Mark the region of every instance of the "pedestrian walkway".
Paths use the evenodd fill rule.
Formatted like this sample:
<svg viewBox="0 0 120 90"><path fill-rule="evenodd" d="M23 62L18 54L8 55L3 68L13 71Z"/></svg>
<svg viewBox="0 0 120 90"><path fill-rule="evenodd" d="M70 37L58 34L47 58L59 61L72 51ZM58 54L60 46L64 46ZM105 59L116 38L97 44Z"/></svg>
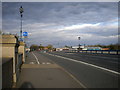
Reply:
<svg viewBox="0 0 120 90"><path fill-rule="evenodd" d="M26 63L22 65L21 73L19 79L17 83L16 88L82 88L82 87L81 83L74 78L70 73L66 72L63 68L56 64L52 62L53 63L45 64L35 64L37 63L30 64L30 63L28 64ZM41 61L39 60L43 61L46 60L44 61L48 61L50 60L40 55L39 56L38 60ZM29 60L30 59L34 59L34 58L31 53L30 53L27 59L27 63ZM42 58L39 57L41 56Z"/></svg>

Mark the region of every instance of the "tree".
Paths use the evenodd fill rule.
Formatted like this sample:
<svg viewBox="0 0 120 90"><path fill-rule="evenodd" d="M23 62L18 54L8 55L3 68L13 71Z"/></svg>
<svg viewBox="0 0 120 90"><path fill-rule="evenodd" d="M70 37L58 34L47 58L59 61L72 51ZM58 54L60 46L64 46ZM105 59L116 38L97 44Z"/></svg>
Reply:
<svg viewBox="0 0 120 90"><path fill-rule="evenodd" d="M120 44L115 44L105 45L101 45L97 44L99 45L87 45L90 47L97 47L95 46L99 47L104 48L109 48L111 50L120 50Z"/></svg>
<svg viewBox="0 0 120 90"><path fill-rule="evenodd" d="M72 47L70 46L64 45L66 46L63 47L68 48Z"/></svg>
<svg viewBox="0 0 120 90"><path fill-rule="evenodd" d="M39 49L39 46L34 44L30 46L30 50L33 50L31 51Z"/></svg>
<svg viewBox="0 0 120 90"><path fill-rule="evenodd" d="M39 49L42 50L44 49L44 45L43 47L42 44L40 44Z"/></svg>
<svg viewBox="0 0 120 90"><path fill-rule="evenodd" d="M109 47L107 48L110 48L110 50L120 50L120 44L112 44L107 46Z"/></svg>
<svg viewBox="0 0 120 90"><path fill-rule="evenodd" d="M49 49L49 50L53 49L53 47L50 43L48 46L45 47Z"/></svg>

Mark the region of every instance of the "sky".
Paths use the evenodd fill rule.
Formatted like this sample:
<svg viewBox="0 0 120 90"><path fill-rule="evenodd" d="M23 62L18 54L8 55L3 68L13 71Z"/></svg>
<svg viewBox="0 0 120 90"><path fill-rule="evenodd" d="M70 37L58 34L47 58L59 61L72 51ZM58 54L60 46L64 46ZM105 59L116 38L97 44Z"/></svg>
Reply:
<svg viewBox="0 0 120 90"><path fill-rule="evenodd" d="M27 30L28 34L27 42L29 45L34 44L41 45L39 44L46 45L51 44L55 47L62 47L66 45L71 46L76 46L80 44L83 45L92 45L99 44L103 45L114 44L118 43L118 3L116 2L3 2L2 5L2 29L4 33L8 33L17 34L19 35L20 29L20 17L19 8L22 4L23 10L24 8L23 17L23 32ZM77 38L80 37L80 40Z"/></svg>

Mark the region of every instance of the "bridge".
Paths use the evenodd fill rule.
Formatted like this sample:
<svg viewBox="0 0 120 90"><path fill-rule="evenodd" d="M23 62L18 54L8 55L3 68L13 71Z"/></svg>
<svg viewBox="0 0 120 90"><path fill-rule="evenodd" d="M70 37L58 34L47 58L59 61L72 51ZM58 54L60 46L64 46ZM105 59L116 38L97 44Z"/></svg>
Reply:
<svg viewBox="0 0 120 90"><path fill-rule="evenodd" d="M25 43L21 42L18 41L16 36L12 35L13 36L3 36L2 49L3 53L2 60L2 88L84 88L118 88L120 72L119 71L120 62L119 57L119 51L68 51L70 50L64 51L56 51L50 52L38 51L34 51L27 53L25 51ZM8 43L8 39L9 37L10 41ZM13 54L10 53L14 52L13 53Z"/></svg>

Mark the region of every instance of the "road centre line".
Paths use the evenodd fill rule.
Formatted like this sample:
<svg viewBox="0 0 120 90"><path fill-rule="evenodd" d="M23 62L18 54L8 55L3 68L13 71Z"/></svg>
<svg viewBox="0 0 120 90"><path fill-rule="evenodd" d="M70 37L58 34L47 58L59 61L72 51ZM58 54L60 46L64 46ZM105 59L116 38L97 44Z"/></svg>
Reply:
<svg viewBox="0 0 120 90"><path fill-rule="evenodd" d="M32 53L34 56L38 64L40 64L40 63L38 59L34 53L32 51Z"/></svg>
<svg viewBox="0 0 120 90"><path fill-rule="evenodd" d="M84 64L90 66L103 70L109 72L120 75L120 73L106 68L102 67L92 64L87 63L82 61L80 61L73 59L61 56L50 54L48 52L48 55L54 56L65 59L76 62Z"/></svg>

